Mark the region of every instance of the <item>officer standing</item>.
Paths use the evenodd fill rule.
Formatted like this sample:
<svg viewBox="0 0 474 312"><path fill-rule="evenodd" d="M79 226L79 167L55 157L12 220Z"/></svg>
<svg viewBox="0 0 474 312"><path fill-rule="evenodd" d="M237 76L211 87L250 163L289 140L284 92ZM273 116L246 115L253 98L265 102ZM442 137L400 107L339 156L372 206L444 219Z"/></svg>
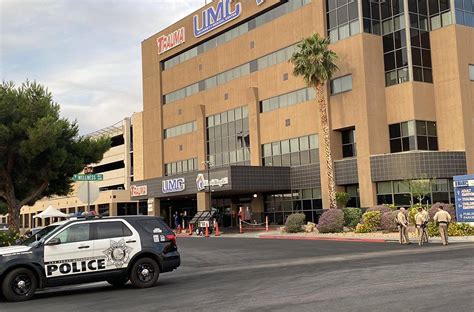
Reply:
<svg viewBox="0 0 474 312"><path fill-rule="evenodd" d="M440 206L437 211L433 218L435 222L437 222L443 245L448 245L448 226L451 220L451 217L449 213L445 211L444 210L442 206Z"/></svg>
<svg viewBox="0 0 474 312"><path fill-rule="evenodd" d="M400 209L396 219L398 227L399 227L399 240L400 244L410 244L409 238L408 235L408 222L406 218L405 212L405 208L401 207Z"/></svg>
<svg viewBox="0 0 474 312"><path fill-rule="evenodd" d="M421 246L426 242L428 242L428 239L426 231L426 224L427 220L425 215L423 213L424 210L420 207L419 209L418 207L418 212L415 216L415 225L417 230L417 234L419 238L419 245Z"/></svg>

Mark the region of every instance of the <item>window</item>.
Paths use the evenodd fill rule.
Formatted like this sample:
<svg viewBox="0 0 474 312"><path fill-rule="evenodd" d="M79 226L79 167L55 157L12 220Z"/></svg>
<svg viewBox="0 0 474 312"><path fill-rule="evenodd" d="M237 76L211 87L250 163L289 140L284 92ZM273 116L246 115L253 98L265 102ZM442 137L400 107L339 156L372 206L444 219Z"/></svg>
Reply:
<svg viewBox="0 0 474 312"><path fill-rule="evenodd" d="M174 175L180 173L185 173L194 171L198 170L197 165L197 158L193 158L191 159L183 160L175 162L165 164L165 175L167 176Z"/></svg>
<svg viewBox="0 0 474 312"><path fill-rule="evenodd" d="M60 239L61 243L70 243L86 241L90 240L90 223L86 223L82 224L76 224L72 225L61 232L57 235L55 237Z"/></svg>
<svg viewBox="0 0 474 312"><path fill-rule="evenodd" d="M352 75L349 75L342 77L331 80L330 84L331 86L331 94L334 95L344 92L353 90L352 89Z"/></svg>
<svg viewBox="0 0 474 312"><path fill-rule="evenodd" d="M262 152L263 158L262 160L263 166L294 166L310 164L319 162L319 139L317 134L294 138L287 140L273 142L262 145Z"/></svg>
<svg viewBox="0 0 474 312"><path fill-rule="evenodd" d="M214 87L217 85L221 85L229 82L233 80L249 74L254 71L261 70L266 68L289 60L296 48L296 44L290 46L267 55L224 72L220 73L217 75L198 82L194 84L180 89L164 95L163 104L171 103L192 95L198 92L206 90Z"/></svg>
<svg viewBox="0 0 474 312"><path fill-rule="evenodd" d="M328 35L332 43L349 37L359 33L360 29L359 30L358 0L345 1L335 0L327 0L327 23Z"/></svg>
<svg viewBox="0 0 474 312"><path fill-rule="evenodd" d="M94 223L95 228L96 226L96 231L97 239L103 239L123 237L132 236L132 232L131 231L123 222L119 221L116 221L112 222L102 222Z"/></svg>
<svg viewBox="0 0 474 312"><path fill-rule="evenodd" d="M235 165L250 165L250 139L248 113L248 107L244 106L207 117L207 152L209 160L214 167L218 167L225 166L230 164Z"/></svg>
<svg viewBox="0 0 474 312"><path fill-rule="evenodd" d="M436 122L430 121L409 121L396 124L389 125L389 132L391 153L395 153L413 150L438 150Z"/></svg>
<svg viewBox="0 0 474 312"><path fill-rule="evenodd" d="M474 65L470 64L469 67L469 79L472 81L474 81Z"/></svg>
<svg viewBox="0 0 474 312"><path fill-rule="evenodd" d="M267 23L284 15L290 13L311 2L311 0L290 0L256 17L245 23L235 27L225 32L218 36L200 44L200 45L189 50L181 53L163 62L163 70L167 70L196 56L227 42L256 28L257 27ZM252 49L252 42L251 47Z"/></svg>
<svg viewBox="0 0 474 312"><path fill-rule="evenodd" d="M262 113L280 108L297 104L315 99L315 93L314 89L310 88L305 88L285 94L268 99L261 102L260 106L260 110Z"/></svg>
<svg viewBox="0 0 474 312"><path fill-rule="evenodd" d="M349 157L354 157L357 155L356 151L355 130L356 129L347 129L349 130L345 130L341 131L342 143L343 156L344 158Z"/></svg>
<svg viewBox="0 0 474 312"><path fill-rule="evenodd" d="M197 130L197 123L198 122L195 121L177 126L170 128L164 130L164 137L165 139L170 138L181 135L193 132Z"/></svg>
<svg viewBox="0 0 474 312"><path fill-rule="evenodd" d="M466 25L464 26L474 27L474 2L469 2L469 0L455 0L455 7L456 23Z"/></svg>

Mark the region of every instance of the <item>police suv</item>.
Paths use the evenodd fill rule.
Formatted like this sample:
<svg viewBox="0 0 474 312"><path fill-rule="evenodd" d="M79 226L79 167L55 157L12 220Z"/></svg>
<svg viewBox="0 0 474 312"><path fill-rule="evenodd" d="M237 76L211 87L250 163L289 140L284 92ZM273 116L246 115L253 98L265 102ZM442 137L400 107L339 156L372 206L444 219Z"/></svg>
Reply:
<svg viewBox="0 0 474 312"><path fill-rule="evenodd" d="M180 265L180 256L177 250L176 239L175 235L160 217L137 216L103 218L99 217L83 218L68 221L58 226L44 228L42 233L24 241L20 245L0 248L0 272L1 290L5 298L10 301L22 301L30 299L37 289L55 286L105 281L115 286L120 286L130 281L135 287L142 288L150 287L156 284L160 273L172 271Z"/></svg>

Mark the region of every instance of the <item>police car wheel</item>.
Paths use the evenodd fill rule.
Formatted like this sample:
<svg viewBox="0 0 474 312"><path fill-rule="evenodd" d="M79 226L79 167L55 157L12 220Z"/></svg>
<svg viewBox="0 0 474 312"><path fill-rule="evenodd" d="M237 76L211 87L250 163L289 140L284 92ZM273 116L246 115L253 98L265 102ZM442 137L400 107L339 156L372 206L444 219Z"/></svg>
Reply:
<svg viewBox="0 0 474 312"><path fill-rule="evenodd" d="M37 287L37 278L31 270L24 268L20 268L14 270L7 274L2 284L2 291L5 298L9 301L23 301L31 299Z"/></svg>
<svg viewBox="0 0 474 312"><path fill-rule="evenodd" d="M115 278L111 278L106 280L109 284L115 287L121 287L127 283L128 281L128 279L124 277L119 277Z"/></svg>
<svg viewBox="0 0 474 312"><path fill-rule="evenodd" d="M159 267L155 260L148 258L141 258L134 263L131 271L130 278L132 285L138 288L145 288L150 287L156 284L159 276Z"/></svg>

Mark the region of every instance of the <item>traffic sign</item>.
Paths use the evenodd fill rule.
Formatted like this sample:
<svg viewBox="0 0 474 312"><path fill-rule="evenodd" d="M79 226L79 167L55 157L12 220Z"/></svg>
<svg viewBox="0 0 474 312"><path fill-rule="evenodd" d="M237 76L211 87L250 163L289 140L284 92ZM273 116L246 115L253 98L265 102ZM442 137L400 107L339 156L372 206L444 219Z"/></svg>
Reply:
<svg viewBox="0 0 474 312"><path fill-rule="evenodd" d="M92 204L98 199L100 194L99 187L94 183L87 181L88 182L81 183L77 190L77 195L80 200L84 203L88 205L88 212L90 204Z"/></svg>
<svg viewBox="0 0 474 312"><path fill-rule="evenodd" d="M72 178L75 181L103 181L103 175L101 174L74 174Z"/></svg>
<svg viewBox="0 0 474 312"><path fill-rule="evenodd" d="M456 220L459 222L474 222L474 175L466 175L464 176L454 176L453 180L455 196L456 214Z"/></svg>

